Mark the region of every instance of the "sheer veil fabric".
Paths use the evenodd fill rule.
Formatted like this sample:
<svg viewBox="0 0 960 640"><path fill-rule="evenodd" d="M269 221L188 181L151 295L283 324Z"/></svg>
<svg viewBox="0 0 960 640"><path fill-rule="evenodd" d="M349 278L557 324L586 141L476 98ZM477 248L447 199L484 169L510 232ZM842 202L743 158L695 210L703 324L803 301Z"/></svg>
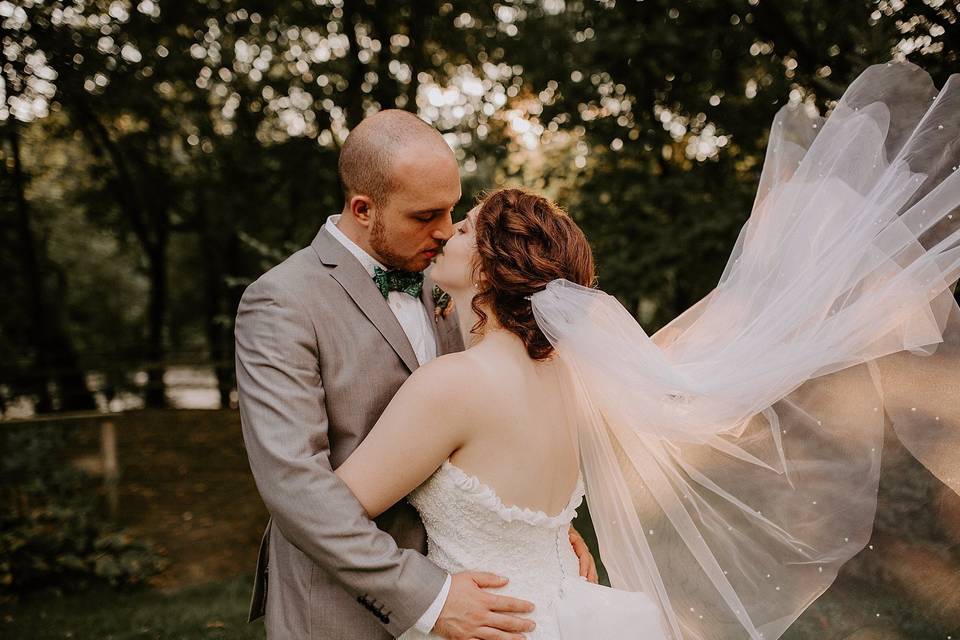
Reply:
<svg viewBox="0 0 960 640"><path fill-rule="evenodd" d="M588 501L613 587L646 593L660 606L667 637L689 640L777 639L834 580L840 567L868 543L874 519L885 421L890 423L905 446L942 481L960 494L960 313L951 291L960 271L960 76L953 75L939 92L926 72L909 62L870 66L852 83L827 119L801 105L783 107L774 119L756 201L715 290L649 338L628 311L604 292L557 280L531 298L536 319L568 369Z"/></svg>

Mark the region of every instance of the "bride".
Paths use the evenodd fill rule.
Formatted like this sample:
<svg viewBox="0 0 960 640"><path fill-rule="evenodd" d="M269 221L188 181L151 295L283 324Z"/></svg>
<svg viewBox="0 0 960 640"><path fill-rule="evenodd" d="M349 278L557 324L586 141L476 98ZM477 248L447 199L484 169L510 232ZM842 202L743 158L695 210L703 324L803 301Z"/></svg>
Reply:
<svg viewBox="0 0 960 640"><path fill-rule="evenodd" d="M493 192L468 213L436 261L430 276L454 299L468 349L421 366L401 388L370 434L337 471L372 518L406 496L421 514L428 534L429 559L452 573L481 566L511 579L501 591L534 602L532 638L775 639L832 583L841 565L864 547L872 530L885 419L912 453L951 488L960 493L960 403L955 394L960 360L960 312L950 290L960 274L960 113L955 75L939 93L926 73L907 62L870 67L854 81L826 120L800 105L784 107L774 120L756 202L718 285L710 294L651 338L614 299L594 288L594 266L588 242L571 218L542 196L515 189ZM577 560L565 538L585 492L614 590L577 580Z"/></svg>

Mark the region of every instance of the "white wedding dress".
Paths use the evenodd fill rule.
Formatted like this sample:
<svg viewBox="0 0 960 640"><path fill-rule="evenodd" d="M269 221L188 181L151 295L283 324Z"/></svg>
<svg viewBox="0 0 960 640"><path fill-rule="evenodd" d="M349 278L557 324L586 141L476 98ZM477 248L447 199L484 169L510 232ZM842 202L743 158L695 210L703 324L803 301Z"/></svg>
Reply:
<svg viewBox="0 0 960 640"><path fill-rule="evenodd" d="M579 562L568 540L568 529L584 496L583 482L579 480L565 508L555 515L531 509L505 505L491 487L447 461L409 496L408 500L420 513L428 535L428 558L451 574L467 570L480 570L507 577L510 581L505 587L489 591L534 602L535 610L527 616L536 623L536 630L525 635L528 640L553 640L569 637L561 634L555 612L564 578L578 578ZM412 629L400 636L401 640L416 640L441 637L433 634L425 635ZM652 617L650 625L659 624ZM650 612L656 607L650 602Z"/></svg>
<svg viewBox="0 0 960 640"><path fill-rule="evenodd" d="M535 610L529 617L537 623L537 629L526 636L531 640L559 638L558 632L548 614L548 604L556 597L563 575L578 575L578 561L568 541L567 531L584 496L583 485L579 482L566 507L557 515L505 505L491 488L451 463L446 462L408 497L409 502L419 511L428 535L428 558L451 574L466 570L481 570L507 577L510 581L504 588L490 591L534 602ZM441 637L411 630L400 636L404 640Z"/></svg>

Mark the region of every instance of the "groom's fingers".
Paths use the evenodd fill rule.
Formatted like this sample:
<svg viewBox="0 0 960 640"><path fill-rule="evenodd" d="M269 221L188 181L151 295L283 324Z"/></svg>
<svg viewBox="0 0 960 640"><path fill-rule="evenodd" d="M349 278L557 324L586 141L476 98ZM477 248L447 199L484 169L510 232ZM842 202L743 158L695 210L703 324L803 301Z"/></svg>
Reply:
<svg viewBox="0 0 960 640"><path fill-rule="evenodd" d="M508 579L495 574L484 572L471 572L470 575L477 587L484 588L494 588L501 587L507 584Z"/></svg>
<svg viewBox="0 0 960 640"><path fill-rule="evenodd" d="M536 628L536 624L532 620L504 614L493 613L483 619L483 624L488 627L504 632L515 633L531 632Z"/></svg>
<svg viewBox="0 0 960 640"><path fill-rule="evenodd" d="M579 558L580 566L580 575L593 583L597 583L598 579L595 562L590 554L587 553Z"/></svg>
<svg viewBox="0 0 960 640"><path fill-rule="evenodd" d="M527 601L506 596L491 595L485 604L492 611L511 613L528 613L533 611L534 605Z"/></svg>
<svg viewBox="0 0 960 640"><path fill-rule="evenodd" d="M508 633L488 627L483 627L476 632L476 637L480 640L525 640L525 636L521 634Z"/></svg>
<svg viewBox="0 0 960 640"><path fill-rule="evenodd" d="M588 547L582 537L575 530L571 528L569 538L579 562L579 575L594 583L598 583L598 578L595 561Z"/></svg>

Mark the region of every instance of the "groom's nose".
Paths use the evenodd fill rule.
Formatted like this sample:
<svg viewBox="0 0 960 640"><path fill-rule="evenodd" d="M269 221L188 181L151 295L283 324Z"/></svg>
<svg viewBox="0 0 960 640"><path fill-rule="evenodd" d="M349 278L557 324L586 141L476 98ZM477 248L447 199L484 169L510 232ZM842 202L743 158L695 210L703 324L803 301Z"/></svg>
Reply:
<svg viewBox="0 0 960 640"><path fill-rule="evenodd" d="M438 225L433 229L432 237L438 241L445 242L453 235L454 231L452 219L452 212L449 212L438 218Z"/></svg>

